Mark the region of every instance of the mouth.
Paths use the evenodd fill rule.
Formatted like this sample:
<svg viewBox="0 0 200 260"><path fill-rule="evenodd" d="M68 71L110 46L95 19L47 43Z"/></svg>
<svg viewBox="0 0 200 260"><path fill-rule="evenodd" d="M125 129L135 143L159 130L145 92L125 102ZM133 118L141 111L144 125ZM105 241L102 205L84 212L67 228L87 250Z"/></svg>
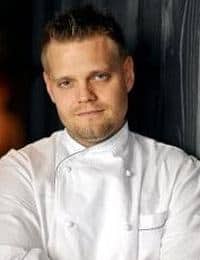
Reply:
<svg viewBox="0 0 200 260"><path fill-rule="evenodd" d="M95 110L87 111L79 112L77 115L81 117L88 116L94 116L98 115L104 111L105 110L100 109L102 110Z"/></svg>

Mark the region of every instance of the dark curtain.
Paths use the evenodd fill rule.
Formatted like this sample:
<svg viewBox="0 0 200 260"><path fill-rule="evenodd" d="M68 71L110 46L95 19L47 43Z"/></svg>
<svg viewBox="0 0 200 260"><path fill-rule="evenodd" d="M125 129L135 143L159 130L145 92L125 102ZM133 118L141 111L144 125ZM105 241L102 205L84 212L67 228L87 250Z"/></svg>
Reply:
<svg viewBox="0 0 200 260"><path fill-rule="evenodd" d="M163 103L163 128L161 134L166 142L170 142L183 148L189 152L200 156L199 149L200 140L199 117L198 108L200 91L199 78L199 51L200 41L199 37L200 23L200 2L197 0L180 0L176 1L170 0L164 0L162 8L162 20L161 49L162 47L161 58L161 87Z"/></svg>
<svg viewBox="0 0 200 260"><path fill-rule="evenodd" d="M130 128L135 131L164 142L184 148L188 152L200 157L200 148L198 145L200 138L200 128L199 65L199 56L200 4L199 0L118 0L114 1L94 0L90 2L100 9L106 8L110 9L123 28L127 40L127 44L131 54L133 55L135 63L136 81L134 89L130 95L129 100L129 108L128 117ZM45 22L56 12L71 7L79 6L89 2L82 0L35 0L33 3L33 32L32 43L33 81L30 97L30 105L29 142L50 134L53 131L62 127L58 120L56 112L47 95L42 80L42 70L40 64L40 43L41 29Z"/></svg>

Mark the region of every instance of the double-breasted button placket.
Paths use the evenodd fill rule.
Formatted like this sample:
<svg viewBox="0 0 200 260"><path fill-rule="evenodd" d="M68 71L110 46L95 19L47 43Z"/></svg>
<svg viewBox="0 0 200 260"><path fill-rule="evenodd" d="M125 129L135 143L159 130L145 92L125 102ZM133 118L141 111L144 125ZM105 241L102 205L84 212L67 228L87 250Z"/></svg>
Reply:
<svg viewBox="0 0 200 260"><path fill-rule="evenodd" d="M130 170L126 170L126 175L127 177L131 177L133 174Z"/></svg>

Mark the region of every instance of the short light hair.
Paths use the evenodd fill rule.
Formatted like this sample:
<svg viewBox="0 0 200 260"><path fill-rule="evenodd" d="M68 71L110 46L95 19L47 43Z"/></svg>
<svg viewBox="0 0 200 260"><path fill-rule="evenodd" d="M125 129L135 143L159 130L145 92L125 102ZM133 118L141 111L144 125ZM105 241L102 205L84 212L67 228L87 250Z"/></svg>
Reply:
<svg viewBox="0 0 200 260"><path fill-rule="evenodd" d="M50 42L53 40L60 42L68 41L73 40L83 40L90 37L98 35L107 36L113 40L116 44L118 48L120 56L124 57L127 56L127 52L124 35L120 26L111 14L107 12L101 12L97 10L91 5L87 5L74 9L67 10L64 12L56 15L52 20L48 22L44 28L41 47L41 61L44 69L47 69L46 50Z"/></svg>

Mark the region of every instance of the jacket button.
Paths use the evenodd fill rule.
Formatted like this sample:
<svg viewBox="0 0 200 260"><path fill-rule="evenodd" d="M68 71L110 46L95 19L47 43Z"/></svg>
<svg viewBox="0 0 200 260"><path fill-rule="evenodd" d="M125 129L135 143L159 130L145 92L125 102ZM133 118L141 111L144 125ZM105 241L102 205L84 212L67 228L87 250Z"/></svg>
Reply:
<svg viewBox="0 0 200 260"><path fill-rule="evenodd" d="M132 176L132 172L128 170L126 170L126 175L127 177L131 177Z"/></svg>
<svg viewBox="0 0 200 260"><path fill-rule="evenodd" d="M70 166L65 166L65 168L66 172L70 173L72 169Z"/></svg>
<svg viewBox="0 0 200 260"><path fill-rule="evenodd" d="M65 224L66 229L67 228L71 228L75 226L75 223L71 221L66 221Z"/></svg>
<svg viewBox="0 0 200 260"><path fill-rule="evenodd" d="M125 223L125 228L127 231L131 231L132 229L132 225L127 223L126 225Z"/></svg>

